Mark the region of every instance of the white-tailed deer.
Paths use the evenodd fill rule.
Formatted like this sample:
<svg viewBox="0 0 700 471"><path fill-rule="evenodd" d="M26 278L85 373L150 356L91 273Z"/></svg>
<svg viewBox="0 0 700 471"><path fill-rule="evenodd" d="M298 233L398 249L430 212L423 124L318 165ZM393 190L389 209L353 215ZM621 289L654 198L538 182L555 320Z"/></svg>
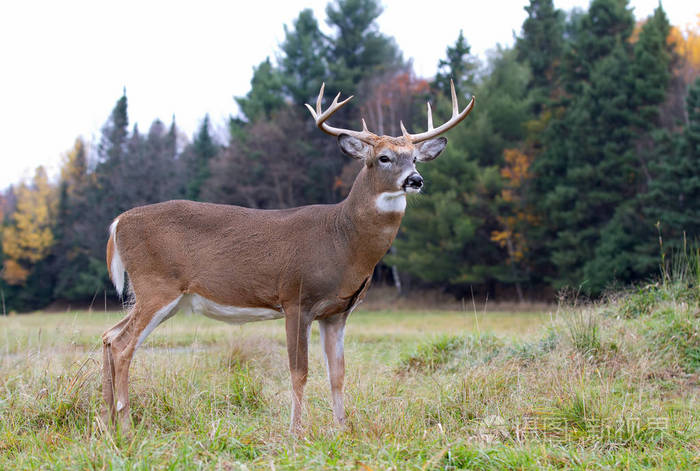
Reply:
<svg viewBox="0 0 700 471"><path fill-rule="evenodd" d="M346 319L367 291L374 268L390 247L397 233L406 205L406 194L420 191L423 181L414 163L435 159L446 146L447 138L437 137L463 120L473 107L474 98L461 113L452 87L453 117L443 125L433 129L431 109L428 103L428 132L410 135L401 122L402 137L379 136L369 132L363 119L363 130L359 132L331 127L325 121L353 97L338 103L339 94L325 112L320 108L325 87L321 86L315 109L307 105L321 130L338 138L340 149L346 154L364 163L346 199L338 204L305 206L286 210L257 210L234 206L182 201L171 201L134 208L118 216L111 225L107 249L107 263L112 281L121 296L125 287L126 271L134 302L125 318L103 334L103 394L106 404L105 415L126 430L130 428L128 385L129 369L134 352L154 328L183 308L200 312L207 316L233 323L240 323L284 317L292 388L291 427L296 430L300 427L302 398L308 372L308 343L312 321L318 320L331 390L334 416L339 423L345 423L343 399L344 365L343 341Z"/></svg>

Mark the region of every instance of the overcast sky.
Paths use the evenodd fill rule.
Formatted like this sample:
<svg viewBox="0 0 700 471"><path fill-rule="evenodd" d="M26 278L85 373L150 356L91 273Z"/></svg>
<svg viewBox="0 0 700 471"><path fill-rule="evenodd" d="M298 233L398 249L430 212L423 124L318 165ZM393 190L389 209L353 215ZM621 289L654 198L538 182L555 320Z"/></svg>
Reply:
<svg viewBox="0 0 700 471"><path fill-rule="evenodd" d="M324 9L329 0L283 1L135 1L131 0L109 1L23 1L3 1L0 7L0 189L32 176L35 166L46 165L51 175L56 175L61 157L79 136L94 142L99 138L99 130L126 86L130 121L146 131L156 117L169 124L173 115L184 133L191 136L205 114L209 113L215 126L223 130L227 115L238 113L233 98L248 92L253 67L269 56L274 57L284 37L283 24L290 25L302 8L312 8L323 29L327 29ZM384 12L378 21L382 32L395 38L405 58L412 58L417 75L431 77L447 46L453 44L462 28L473 52L482 57L497 44L511 45L525 17L526 0L475 1L471 0L383 0ZM688 0L665 0L663 4L673 25L693 23L700 7ZM630 0L638 19L648 16L658 4L658 0ZM588 6L589 0L555 0L555 6L564 9Z"/></svg>

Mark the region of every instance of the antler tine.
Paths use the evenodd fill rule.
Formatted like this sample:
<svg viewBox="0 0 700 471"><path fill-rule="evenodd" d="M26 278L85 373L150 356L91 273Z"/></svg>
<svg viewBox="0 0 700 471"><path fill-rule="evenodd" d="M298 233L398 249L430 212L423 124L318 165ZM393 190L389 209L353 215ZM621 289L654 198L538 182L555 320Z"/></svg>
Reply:
<svg viewBox="0 0 700 471"><path fill-rule="evenodd" d="M472 97L465 109L459 113L459 108L458 101L453 81L451 80L452 113L452 117L445 123L436 128L433 128L432 109L429 102L427 103L428 125L428 131L416 134L408 134L402 124L402 130L404 137L408 139L413 143L419 143L437 136L447 131L455 126L464 119L471 111L475 102L475 97Z"/></svg>
<svg viewBox="0 0 700 471"><path fill-rule="evenodd" d="M322 83L319 94L317 98L316 107L316 113L317 115L321 115L322 110L321 105L323 96L325 89L325 82L322 82Z"/></svg>
<svg viewBox="0 0 700 471"><path fill-rule="evenodd" d="M347 134L369 143L373 142L378 137L368 130L366 124L363 119L363 131L360 132L341 128L332 127L325 123L331 116L351 100L353 95L339 102L340 97L340 93L337 94L328 108L324 112L322 109L322 101L326 83L322 83L320 91L316 103L315 111L312 106L308 104L305 105L312 115L315 120L316 124L320 129L328 134L335 136L342 134Z"/></svg>
<svg viewBox="0 0 700 471"><path fill-rule="evenodd" d="M427 106L428 126L428 131L430 131L434 129L433 124L432 110L431 107L430 102L427 102Z"/></svg>
<svg viewBox="0 0 700 471"><path fill-rule="evenodd" d="M406 129L401 119L400 121L400 126L402 133L404 137L408 137L410 140L410 135Z"/></svg>
<svg viewBox="0 0 700 471"><path fill-rule="evenodd" d="M305 104L305 105L310 112L313 118L316 119L317 115L317 114L314 110L312 106L308 104Z"/></svg>
<svg viewBox="0 0 700 471"><path fill-rule="evenodd" d="M317 125L323 124L329 117L341 108L354 97L351 96L344 100L338 103L340 92L335 98L329 108L325 111L316 117Z"/></svg>
<svg viewBox="0 0 700 471"><path fill-rule="evenodd" d="M452 78L450 81L451 89L452 109L453 107L452 113L452 117L454 117L459 114L458 103L454 85Z"/></svg>

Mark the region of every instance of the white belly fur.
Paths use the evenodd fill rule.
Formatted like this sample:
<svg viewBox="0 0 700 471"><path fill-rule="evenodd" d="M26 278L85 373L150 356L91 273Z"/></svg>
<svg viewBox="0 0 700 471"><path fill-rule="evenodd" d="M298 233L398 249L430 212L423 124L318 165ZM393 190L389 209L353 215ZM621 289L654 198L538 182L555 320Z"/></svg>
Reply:
<svg viewBox="0 0 700 471"><path fill-rule="evenodd" d="M279 311L265 308L259 308L241 307L222 305L196 294L186 296L187 300L183 299L183 304L187 301L192 312L199 313L211 318L234 324L241 324L249 322L277 319L283 317L283 313Z"/></svg>

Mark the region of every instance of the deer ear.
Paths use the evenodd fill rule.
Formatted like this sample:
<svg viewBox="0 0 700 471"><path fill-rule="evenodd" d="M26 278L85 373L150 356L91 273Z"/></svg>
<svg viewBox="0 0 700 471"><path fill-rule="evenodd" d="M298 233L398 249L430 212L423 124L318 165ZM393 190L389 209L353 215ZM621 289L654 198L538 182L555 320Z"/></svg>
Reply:
<svg viewBox="0 0 700 471"><path fill-rule="evenodd" d="M364 160L370 157L372 149L372 147L359 139L346 134L340 134L338 137L338 143L340 148L343 153L355 159Z"/></svg>
<svg viewBox="0 0 700 471"><path fill-rule="evenodd" d="M440 137L432 139L423 142L416 145L417 154L417 160L422 161L429 161L435 159L445 148L447 144L447 139L444 137Z"/></svg>

